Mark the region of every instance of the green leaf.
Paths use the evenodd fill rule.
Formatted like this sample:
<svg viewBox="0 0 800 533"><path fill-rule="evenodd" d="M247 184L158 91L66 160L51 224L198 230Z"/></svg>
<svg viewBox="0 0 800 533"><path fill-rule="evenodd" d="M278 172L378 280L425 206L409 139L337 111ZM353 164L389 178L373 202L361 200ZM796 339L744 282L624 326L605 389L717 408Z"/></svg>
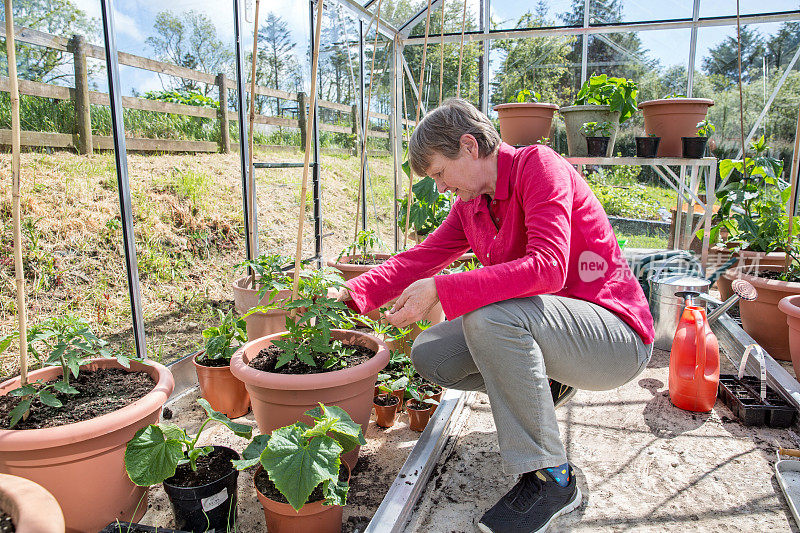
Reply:
<svg viewBox="0 0 800 533"><path fill-rule="evenodd" d="M234 467L238 470L243 470L259 463L261 455L269 442L270 435L256 435L253 439L243 451L241 460L232 460Z"/></svg>
<svg viewBox="0 0 800 533"><path fill-rule="evenodd" d="M326 480L338 481L338 473L341 462L342 447L333 439L328 437L317 437L306 444L303 434L307 426L302 424L295 425L278 429L274 431L260 459L262 465L277 488L284 496L296 511L301 509L315 487Z"/></svg>
<svg viewBox="0 0 800 533"><path fill-rule="evenodd" d="M53 394L46 390L42 390L39 394L39 398L42 403L49 406L57 408L62 407L62 402L56 398Z"/></svg>
<svg viewBox="0 0 800 533"><path fill-rule="evenodd" d="M326 480L323 484L323 495L325 499L322 505L338 505L342 506L346 505L346 500L349 489L349 484L345 481L340 481Z"/></svg>
<svg viewBox="0 0 800 533"><path fill-rule="evenodd" d="M237 435L237 436L249 439L252 437L252 427L244 424L232 422L227 416L212 409L208 401L201 397L198 402L205 411L208 417L215 421L222 423Z"/></svg>
<svg viewBox="0 0 800 533"><path fill-rule="evenodd" d="M329 424L328 431L331 435L342 447L345 453L350 451L359 445L365 445L366 443L361 426L353 421L349 414L343 408L336 406L325 406L321 405L306 412L305 414L317 420L334 420L333 424Z"/></svg>
<svg viewBox="0 0 800 533"><path fill-rule="evenodd" d="M182 443L176 440L166 440L160 426L150 425L139 430L128 444L125 453L125 467L130 479L138 486L149 486L157 484L174 475L179 461L184 457Z"/></svg>
<svg viewBox="0 0 800 533"><path fill-rule="evenodd" d="M32 398L26 398L19 403L10 413L10 428L12 428L29 412L32 401Z"/></svg>
<svg viewBox="0 0 800 533"><path fill-rule="evenodd" d="M18 388L13 390L8 393L11 396L17 397L35 395L38 389L29 383Z"/></svg>

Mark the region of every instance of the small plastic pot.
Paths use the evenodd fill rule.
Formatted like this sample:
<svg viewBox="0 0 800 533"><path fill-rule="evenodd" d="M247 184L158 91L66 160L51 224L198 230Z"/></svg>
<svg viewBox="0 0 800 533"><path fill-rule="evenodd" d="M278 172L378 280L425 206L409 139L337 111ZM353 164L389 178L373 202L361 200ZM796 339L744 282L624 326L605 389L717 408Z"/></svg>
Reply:
<svg viewBox="0 0 800 533"><path fill-rule="evenodd" d="M172 506L177 529L199 533L210 531L233 531L236 520L238 470L231 465L231 470L221 478L208 484L195 487L179 487L164 481L163 486ZM239 454L232 449L222 446L214 446L215 451L225 450L232 459L239 459Z"/></svg>
<svg viewBox="0 0 800 533"><path fill-rule="evenodd" d="M393 396L397 397L399 401L397 405L396 406L396 410L398 413L402 411L404 407L405 391L405 387L404 389L395 391L392 392L392 396Z"/></svg>
<svg viewBox="0 0 800 533"><path fill-rule="evenodd" d="M428 392L424 394L424 398L430 398L440 403L444 390L442 387L437 387L436 392ZM433 404L431 407L431 417L435 412L439 404Z"/></svg>
<svg viewBox="0 0 800 533"><path fill-rule="evenodd" d="M591 157L606 157L610 140L610 137L586 137L588 156Z"/></svg>
<svg viewBox="0 0 800 533"><path fill-rule="evenodd" d="M698 159L704 157L706 146L708 139L707 137L682 137L682 157L685 158Z"/></svg>
<svg viewBox="0 0 800 533"><path fill-rule="evenodd" d="M657 155L658 149L661 139L660 137L652 137L649 136L645 137L635 137L636 147L636 153L637 157L648 158L655 158Z"/></svg>
<svg viewBox="0 0 800 533"><path fill-rule="evenodd" d="M415 409L411 406L416 406L415 402L409 402L407 405L407 411L409 415L409 426L411 430L422 432L424 430L430 418L432 411L431 407L429 406L424 409Z"/></svg>
<svg viewBox="0 0 800 533"><path fill-rule="evenodd" d="M376 413L376 424L381 427L385 428L389 428L393 426L397 415L397 407L398 403L394 403L387 406L378 405L376 402L378 396L376 396L373 401L373 406ZM396 399L392 394L391 398Z"/></svg>

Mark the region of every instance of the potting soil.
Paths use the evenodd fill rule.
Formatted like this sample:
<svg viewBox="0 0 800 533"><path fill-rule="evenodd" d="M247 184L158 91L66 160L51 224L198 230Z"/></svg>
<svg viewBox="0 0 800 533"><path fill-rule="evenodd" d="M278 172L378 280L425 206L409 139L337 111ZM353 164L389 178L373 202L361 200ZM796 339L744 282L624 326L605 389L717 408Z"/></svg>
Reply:
<svg viewBox="0 0 800 533"><path fill-rule="evenodd" d="M0 533L15 533L15 527L12 521L10 516L0 511Z"/></svg>
<svg viewBox="0 0 800 533"><path fill-rule="evenodd" d="M185 488L202 486L220 479L229 473L234 468L230 460L238 458L236 454L230 450L223 448L217 448L208 455L199 457L196 462L197 471L193 471L188 463L177 466L175 475L165 481L171 485Z"/></svg>
<svg viewBox="0 0 800 533"><path fill-rule="evenodd" d="M376 258L370 255L369 255L367 256L357 256L350 259L346 264L357 265L378 265L383 263L386 259Z"/></svg>
<svg viewBox="0 0 800 533"><path fill-rule="evenodd" d="M324 369L323 364L329 359L330 354L315 352L311 352L317 367L312 367L296 359L290 361L279 368L275 368L279 357L285 352L276 346L272 345L262 350L247 364L251 367L265 372L285 374L307 374L324 373L356 366L369 360L375 355L375 351L362 346L348 346L355 349L355 354L340 358L346 365Z"/></svg>
<svg viewBox="0 0 800 533"><path fill-rule="evenodd" d="M70 379L70 384L80 392L74 395L65 394L49 389L62 403L62 407L50 407L34 399L28 418L17 423L13 429L34 429L49 428L92 419L122 408L143 397L154 389L155 383L146 372L131 372L116 368L91 371L81 371L78 377ZM23 398L5 395L0 397L0 429L9 429L10 413Z"/></svg>
<svg viewBox="0 0 800 533"><path fill-rule="evenodd" d="M395 396L387 394L380 394L373 400L376 405L383 407L387 407L391 405L399 404L399 398Z"/></svg>
<svg viewBox="0 0 800 533"><path fill-rule="evenodd" d="M195 360L199 365L207 367L224 367L230 365L230 359L221 358L215 359L208 359L204 357L199 357Z"/></svg>

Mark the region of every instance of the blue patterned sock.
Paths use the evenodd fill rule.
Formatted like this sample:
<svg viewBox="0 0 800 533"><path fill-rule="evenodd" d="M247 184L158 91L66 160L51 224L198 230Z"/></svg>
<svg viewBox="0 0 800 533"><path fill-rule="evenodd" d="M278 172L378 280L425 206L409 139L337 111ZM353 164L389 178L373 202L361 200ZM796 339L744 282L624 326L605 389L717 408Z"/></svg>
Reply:
<svg viewBox="0 0 800 533"><path fill-rule="evenodd" d="M569 475L569 467L568 463L565 463L556 467L546 468L546 470L561 487L565 487L568 485L570 476Z"/></svg>

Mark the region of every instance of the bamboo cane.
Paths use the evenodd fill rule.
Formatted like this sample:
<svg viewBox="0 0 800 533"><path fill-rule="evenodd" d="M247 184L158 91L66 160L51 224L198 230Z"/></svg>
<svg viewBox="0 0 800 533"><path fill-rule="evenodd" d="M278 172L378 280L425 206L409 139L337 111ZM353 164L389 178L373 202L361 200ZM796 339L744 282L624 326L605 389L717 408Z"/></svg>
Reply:
<svg viewBox="0 0 800 533"><path fill-rule="evenodd" d="M297 298L301 265L303 229L305 218L305 209L312 135L307 134L306 138L303 173L299 206L298 230L292 293L292 300ZM311 87L310 91L309 110L307 124L313 124L314 120L316 101L317 74L320 44L321 25L323 14L323 0L317 0L317 10L312 57ZM292 309L290 317L295 317L296 309Z"/></svg>
<svg viewBox="0 0 800 533"><path fill-rule="evenodd" d="M379 22L376 23L376 29L370 68L370 82L368 96L366 103L364 130L361 137L362 153L362 161L366 160L370 116L371 98L373 86L375 59L379 34L377 30ZM357 212L356 213L355 224L354 241L358 238L359 226L358 221L360 213L361 199L361 194L365 179L366 165L362 164L358 188ZM378 3L375 16L376 21L380 21L381 6L382 0L378 0Z"/></svg>
<svg viewBox="0 0 800 533"><path fill-rule="evenodd" d="M796 132L790 177L790 201L788 213L789 219L789 224L787 242L787 251L785 261L785 270L788 271L791 263L790 249L793 237L793 230L795 211L795 205L796 201L795 196L798 185L798 165L800 165L800 108L798 111L798 118L796 128Z"/></svg>
<svg viewBox="0 0 800 533"><path fill-rule="evenodd" d="M457 90L456 97L460 99L461 74L462 70L463 53L464 43L465 24L467 8L467 0L464 0L463 8L462 23L459 54L458 73Z"/></svg>
<svg viewBox="0 0 800 533"><path fill-rule="evenodd" d="M250 101L249 130L248 138L249 152L249 171L251 176L255 176L254 169L254 130L255 108L256 63L258 38L258 28L259 6L260 0L255 0L255 7L254 30L252 59L251 72ZM251 286L255 289L256 273L257 272L253 271L251 282Z"/></svg>
<svg viewBox="0 0 800 533"><path fill-rule="evenodd" d="M424 42L420 75L418 86L417 102L416 109L415 128L418 125L421 105L422 91L422 87L424 79L424 74L426 63L426 57L429 33L430 23L431 0L428 0ZM413 178L413 169L410 169L409 176L409 183L406 197L407 201L407 205L406 220L404 232L404 248L407 246L412 198Z"/></svg>
<svg viewBox="0 0 800 533"><path fill-rule="evenodd" d="M27 357L27 324L24 277L22 256L21 219L21 198L20 191L21 171L20 138L20 104L16 60L12 0L5 0L5 13L7 54L10 90L12 133L12 207L15 273L19 335L19 346L20 381L21 385L26 385L28 368Z"/></svg>
<svg viewBox="0 0 800 533"><path fill-rule="evenodd" d="M445 0L442 0L441 5L441 31L440 54L440 72L439 95L439 105L441 105L442 101L443 82L444 76L444 50L445 46L444 39L445 8Z"/></svg>

